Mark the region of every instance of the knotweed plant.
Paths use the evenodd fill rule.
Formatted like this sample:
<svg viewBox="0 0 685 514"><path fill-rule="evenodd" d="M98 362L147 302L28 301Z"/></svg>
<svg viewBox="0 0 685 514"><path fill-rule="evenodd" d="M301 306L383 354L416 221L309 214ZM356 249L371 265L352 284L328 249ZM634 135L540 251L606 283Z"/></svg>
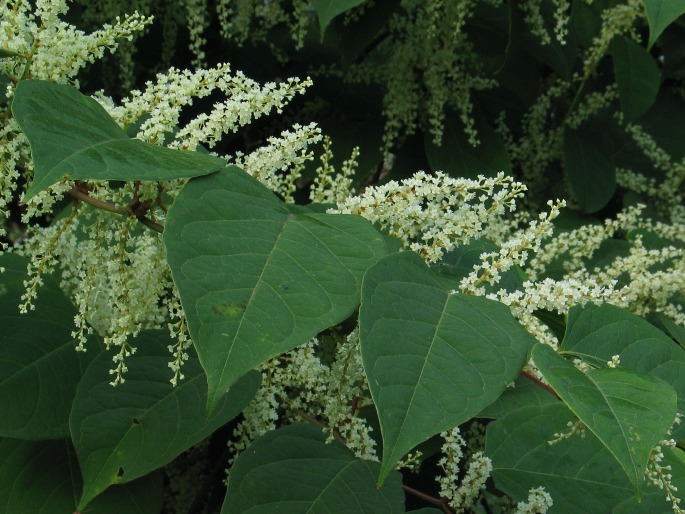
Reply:
<svg viewBox="0 0 685 514"><path fill-rule="evenodd" d="M343 31L387 7L354 1L330 11L317 2L220 0L214 14L207 2L125 2L133 14L116 16L113 2L86 4L79 22L102 25L88 33L67 22L67 0L7 1L0 4L0 131L0 211L4 239L0 299L9 329L0 339L7 366L0 367L0 455L10 470L25 469L36 455L59 455L50 461L80 468L79 474L52 468L69 486L46 499L20 479L0 488L11 491L7 512L28 511L27 497L51 512L86 511L108 495L121 511L133 508L117 492L156 501L153 471L165 467L169 484L186 510L202 505L228 465L227 492L220 512L326 507L330 493L341 512L404 512L406 496L448 512L580 512L609 512L642 501L681 512L678 488L685 476L678 419L683 409L685 361L685 213L682 207L683 157L671 155L636 108L627 103L619 55L646 55L638 29L651 12L638 0L619 5L573 5L595 19L595 36L585 35L577 70L552 63L513 120L498 102L483 114L477 95L498 92L510 53L496 66L481 59L473 22L507 10L501 1L400 1L362 52L325 69L341 84L381 85L381 164L369 173L359 140L343 155L334 155L336 140L307 119L273 129L268 116L286 112L316 81L294 77L259 83L226 62L211 62L210 26L241 45L272 41L271 32L285 26L296 50L306 50L311 21L317 16L322 41L328 28ZM80 91L80 71L125 44L123 62L133 63L135 35L154 30L152 13L160 19L168 53L176 30L187 26L191 67L169 67L120 96ZM632 191L616 209L583 182L570 148L585 148L605 120L653 168L651 176L611 161L615 184ZM402 154L389 152L422 130L427 150L454 137L454 120L466 145L453 145L467 163L479 143L506 153L509 170L407 171ZM571 23L569 1L523 2L509 20L523 21L531 53L584 38ZM180 484L183 453L196 464L224 425L226 450L193 502ZM616 83L597 79L608 53L616 63ZM435 496L413 487L432 474ZM566 184L548 188L563 161ZM451 162L428 150L429 164ZM185 26L172 12L183 4ZM130 65L122 78L136 82ZM619 102L623 113L605 116Z"/></svg>

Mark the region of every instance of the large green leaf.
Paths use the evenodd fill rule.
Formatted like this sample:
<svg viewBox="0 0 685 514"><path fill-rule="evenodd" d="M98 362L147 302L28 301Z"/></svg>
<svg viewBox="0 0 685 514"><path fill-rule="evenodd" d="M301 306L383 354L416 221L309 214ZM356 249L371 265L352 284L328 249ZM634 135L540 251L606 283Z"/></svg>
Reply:
<svg viewBox="0 0 685 514"><path fill-rule="evenodd" d="M210 411L221 396L244 373L272 357L302 344L319 332L347 318L358 305L362 275L369 267L387 252L384 238L367 220L357 216L308 213L300 207L285 204L256 180L238 168L232 167L216 174L192 180L185 186L170 210L164 234L168 261L185 310L191 335L206 373L209 386L208 407Z"/></svg>
<svg viewBox="0 0 685 514"><path fill-rule="evenodd" d="M71 514L75 512L81 485L81 478L73 447L66 441L29 442L10 439L0 439L0 512L10 514ZM162 506L162 474L158 471L132 482L109 490L93 501L84 512L88 514L158 514Z"/></svg>
<svg viewBox="0 0 685 514"><path fill-rule="evenodd" d="M650 30L648 48L651 48L663 31L669 25L679 17L685 13L685 0L642 0L646 11Z"/></svg>
<svg viewBox="0 0 685 514"><path fill-rule="evenodd" d="M12 104L12 113L30 143L35 168L33 180L24 197L24 201L65 177L75 180L165 180L198 176L214 172L226 165L223 159L200 153L175 150L149 144L136 139L130 139L99 103L70 86L37 80L24 80L18 84Z"/></svg>
<svg viewBox="0 0 685 514"><path fill-rule="evenodd" d="M76 310L60 289L58 281L51 276L46 276L34 302L36 309L20 315L19 308L21 296L25 291L24 281L28 278L26 272L28 259L14 254L5 254L0 257L0 267L5 267L0 286L0 366L0 436L22 439L53 439L67 437L69 433L68 421L72 402L79 379L88 365L99 349L96 344L91 345L86 353L75 351L76 343L71 335Z"/></svg>
<svg viewBox="0 0 685 514"><path fill-rule="evenodd" d="M569 129L565 131L563 142L563 158L564 170L572 192L582 210L589 213L596 212L606 205L614 194L616 186L616 173L612 158L603 142L602 138L597 138L584 130L577 131Z"/></svg>
<svg viewBox="0 0 685 514"><path fill-rule="evenodd" d="M364 278L359 321L362 358L371 393L379 415L383 444L383 458L380 479L381 483L401 457L419 443L440 432L454 427L470 419L495 400L520 372L534 339L519 325L505 305L480 297L450 292L414 252L404 252L386 257L371 268Z"/></svg>
<svg viewBox="0 0 685 514"><path fill-rule="evenodd" d="M685 350L664 333L643 319L618 307L606 303L599 306L592 304L572 307L568 315L567 330L561 348L564 352L569 352L597 366L603 366L615 355L620 355L620 367L652 375L665 381L674 388L678 396L679 411L685 413Z"/></svg>
<svg viewBox="0 0 685 514"><path fill-rule="evenodd" d="M617 37L612 40L611 51L622 112L628 121L633 120L646 112L649 107L654 103L660 86L660 76L658 68L653 58L644 48L634 41L625 37Z"/></svg>
<svg viewBox="0 0 685 514"><path fill-rule="evenodd" d="M258 373L250 373L238 382L220 402L213 418L206 420L204 407L207 393L205 377L196 358L190 358L184 365L183 372L186 377L176 388L170 384L167 364L170 358L168 333L160 330L144 332L132 343L139 349L127 364L126 382L115 388L110 387L108 370L112 361L106 353L94 360L78 386L70 421L71 432L83 475L84 489L78 506L81 510L95 497L111 485L129 482L169 462L179 454L209 435L240 412L255 394L260 382Z"/></svg>
<svg viewBox="0 0 685 514"><path fill-rule="evenodd" d="M337 16L365 2L367 0L311 0L311 5L317 15L319 21L321 38L322 40L326 29L331 20Z"/></svg>
<svg viewBox="0 0 685 514"><path fill-rule="evenodd" d="M583 373L546 345L536 345L533 349L532 356L545 379L578 417L607 447L622 466L639 497L644 485L644 474L651 450L665 435L676 417L676 393L667 383L649 375L622 369L596 369Z"/></svg>
<svg viewBox="0 0 685 514"><path fill-rule="evenodd" d="M253 442L236 460L230 472L228 490L221 514L269 514L276 512L287 514L307 513L336 514L391 514L404 512L404 494L401 487L401 475L394 471L383 488L377 488L375 479L380 467L379 463L355 458L351 451L338 442L326 443L327 437L317 426L297 424L268 432Z"/></svg>
<svg viewBox="0 0 685 514"><path fill-rule="evenodd" d="M620 466L598 439L590 432L583 438L575 436L551 445L547 442L556 439L555 433L563 433L568 431L567 423L576 419L573 414L561 401L546 405L526 407L512 412L503 418L487 425L485 453L492 461L493 468L492 476L498 489L519 501L525 500L531 488L542 486L552 496L554 505L551 511L560 514L597 513L608 513L618 503L632 496L631 486Z"/></svg>

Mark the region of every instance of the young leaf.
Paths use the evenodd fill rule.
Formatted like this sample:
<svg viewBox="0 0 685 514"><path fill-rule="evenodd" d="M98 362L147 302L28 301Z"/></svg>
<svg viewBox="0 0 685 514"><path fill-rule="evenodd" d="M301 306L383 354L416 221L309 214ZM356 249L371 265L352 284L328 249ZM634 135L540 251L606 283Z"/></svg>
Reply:
<svg viewBox="0 0 685 514"><path fill-rule="evenodd" d="M223 159L205 154L170 149L129 138L99 103L70 86L39 80L23 80L17 86L12 104L12 113L30 143L35 168L33 181L24 196L24 202L42 190L58 182L64 177L74 180L166 180L204 175L221 169L226 163Z"/></svg>
<svg viewBox="0 0 685 514"><path fill-rule="evenodd" d="M493 469L492 474L496 487L516 500L525 500L531 488L542 486L553 497L554 505L551 511L561 514L592 513L609 513L616 504L632 496L632 490L620 466L598 439L590 432L583 438L577 435L550 445L549 441L556 439L555 433L568 433L567 423L576 419L572 412L560 401L547 405L526 407L513 411L501 419L490 423L487 427L485 453L492 461Z"/></svg>
<svg viewBox="0 0 685 514"><path fill-rule="evenodd" d="M206 380L197 359L191 358L184 365L183 372L186 378L174 388L169 382L168 332L160 331L143 332L133 343L138 349L134 357L129 360L125 383L114 388L109 385L110 355L102 354L94 361L79 384L70 421L71 432L83 476L84 486L78 509L83 509L94 498L112 484L125 483L140 477L169 462L179 454L207 436L239 413L253 397L260 384L259 373L246 374L221 401L213 418L208 421L205 416Z"/></svg>
<svg viewBox="0 0 685 514"><path fill-rule="evenodd" d="M546 380L567 405L610 451L621 465L640 498L644 484L644 474L651 449L663 438L676 416L676 393L668 384L650 375L619 369L596 369L583 373L548 346L539 344L533 348L532 357Z"/></svg>
<svg viewBox="0 0 685 514"><path fill-rule="evenodd" d="M454 427L468 420L494 401L520 372L530 348L535 341L513 317L505 305L484 298L449 292L415 253L403 252L386 257L371 268L364 277L359 321L362 358L371 393L379 415L383 444L383 459L379 480L380 484L402 456L419 443L440 432Z"/></svg>
<svg viewBox="0 0 685 514"><path fill-rule="evenodd" d="M26 272L28 259L10 253L0 256L0 266L6 269L1 276L0 295L0 396L0 436L35 440L63 438L69 435L68 420L78 381L91 360L97 355L99 349L95 343L87 352L75 352L76 343L71 335L76 310L61 290L58 281L50 276L44 277L44 286L39 289L37 298L34 302L35 310L29 310L25 315L19 312L20 296L27 290L23 283L28 278Z"/></svg>
<svg viewBox="0 0 685 514"><path fill-rule="evenodd" d="M404 513L404 496L401 486L401 474L393 471L385 486L377 489L375 479L379 470L379 463L356 459L351 451L336 441L326 444L327 436L319 428L312 425L296 424L268 432L253 442L236 460L230 472L227 495L220 514L269 514L273 512L296 513L363 514L388 513Z"/></svg>
<svg viewBox="0 0 685 514"><path fill-rule="evenodd" d="M347 318L358 305L362 275L369 267L387 252L384 236L359 216L306 213L301 207L286 205L256 180L238 168L232 167L216 174L192 180L185 186L170 210L164 234L168 261L184 307L190 332L209 383L208 407L210 412L223 393L244 373L270 358L304 343L321 331Z"/></svg>
<svg viewBox="0 0 685 514"><path fill-rule="evenodd" d="M681 0L642 0L646 10L648 22L650 30L648 48L651 48L663 31L667 27L679 17L685 13L685 1Z"/></svg>
<svg viewBox="0 0 685 514"><path fill-rule="evenodd" d="M616 172L613 162L601 140L588 135L585 131L565 130L563 144L563 157L564 171L568 179L571 191L584 212L590 213L598 211L607 204L614 194L616 186Z"/></svg>
<svg viewBox="0 0 685 514"><path fill-rule="evenodd" d="M326 29L331 20L337 16L365 2L367 0L311 0L311 5L316 13L319 20L321 39L322 41Z"/></svg>
<svg viewBox="0 0 685 514"><path fill-rule="evenodd" d="M81 478L73 447L65 440L38 442L22 441L10 439L0 439L0 512L16 514L71 514L76 511L76 506L81 485ZM85 512L89 514L158 514L162 506L162 473L156 472L128 484L109 490L93 501Z"/></svg>
<svg viewBox="0 0 685 514"><path fill-rule="evenodd" d="M625 37L619 37L612 39L611 50L622 113L628 121L633 120L646 112L656 99L660 84L660 76L658 68L654 60L644 48L634 41Z"/></svg>

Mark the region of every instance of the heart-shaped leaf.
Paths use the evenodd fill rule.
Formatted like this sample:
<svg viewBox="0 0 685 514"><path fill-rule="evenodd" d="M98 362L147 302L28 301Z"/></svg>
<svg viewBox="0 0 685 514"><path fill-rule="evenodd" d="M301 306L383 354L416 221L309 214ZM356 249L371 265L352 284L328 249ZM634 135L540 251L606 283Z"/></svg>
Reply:
<svg viewBox="0 0 685 514"><path fill-rule="evenodd" d="M532 357L546 380L567 405L610 451L621 465L640 498L644 483L644 474L652 448L663 438L675 419L677 398L674 390L665 382L649 375L618 368L595 369L584 374L547 345L537 345L533 348Z"/></svg>
<svg viewBox="0 0 685 514"><path fill-rule="evenodd" d="M373 400L378 411L383 441L383 458L379 483L383 480L403 455L419 443L440 432L454 427L468 420L500 396L509 382L513 381L520 372L530 348L535 341L513 317L505 305L484 298L450 292L417 255L409 251L382 258L364 277L360 315L360 339L363 362Z"/></svg>
<svg viewBox="0 0 685 514"><path fill-rule="evenodd" d="M191 180L183 189L170 210L164 233L168 261L186 313L189 329L209 384L209 412L220 397L244 373L270 358L304 343L319 332L347 318L358 305L362 275L369 267L387 252L385 239L368 221L358 216L309 213L301 207L285 204L256 180L238 168L232 167L213 175Z"/></svg>
<svg viewBox="0 0 685 514"><path fill-rule="evenodd" d="M525 500L531 488L543 486L552 497L554 504L550 512L569 513L609 513L616 504L632 496L630 485L620 466L605 447L591 432L584 437L576 436L549 445L549 441L556 440L555 433L564 433L568 431L567 423L576 419L572 412L560 401L547 405L526 407L513 411L500 420L489 423L487 428L485 453L492 461L493 469L492 474L497 488L519 501Z"/></svg>
<svg viewBox="0 0 685 514"><path fill-rule="evenodd" d="M68 437L69 431L68 423L72 402L78 382L90 362L99 353L97 345L91 345L85 353L75 351L76 343L71 335L75 308L61 290L58 281L51 276L46 276L34 302L35 310L29 310L25 315L19 312L20 297L25 291L24 281L28 278L26 272L28 259L14 254L0 255L0 266L6 269L1 276L0 293L0 395L0 436L36 440Z"/></svg>
<svg viewBox="0 0 685 514"><path fill-rule="evenodd" d="M214 172L226 165L223 159L202 153L181 151L148 144L140 140L130 139L99 103L70 86L39 80L23 80L17 86L12 104L12 113L30 143L34 165L34 178L24 197L25 201L65 177L75 180L165 180L198 176Z"/></svg>
<svg viewBox="0 0 685 514"><path fill-rule="evenodd" d="M394 471L383 488L377 488L375 479L380 467L378 463L355 458L351 451L338 442L326 443L327 437L319 428L312 425L297 424L268 432L253 442L236 460L230 472L228 490L221 514L269 514L274 512L293 513L367 514L386 513L404 513L404 496L401 486L401 475Z"/></svg>
<svg viewBox="0 0 685 514"><path fill-rule="evenodd" d="M184 365L183 371L186 378L175 387L170 384L167 364L170 358L167 346L171 343L166 332L161 330L144 332L132 343L139 349L127 364L128 370L125 383L114 388L110 387L108 369L112 366L108 354L102 354L94 360L78 386L70 421L71 432L83 476L83 490L78 509L83 509L92 499L111 485L128 482L168 463L179 454L209 435L219 427L237 415L253 397L260 384L259 373L249 374L239 381L219 403L214 417L208 420L205 416L206 382L204 374L196 358L190 358Z"/></svg>

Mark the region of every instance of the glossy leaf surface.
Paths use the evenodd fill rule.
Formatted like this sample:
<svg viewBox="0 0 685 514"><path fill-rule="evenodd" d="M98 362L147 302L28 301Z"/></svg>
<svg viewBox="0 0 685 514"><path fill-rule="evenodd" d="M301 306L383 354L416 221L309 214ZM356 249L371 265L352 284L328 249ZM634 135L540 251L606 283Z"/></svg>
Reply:
<svg viewBox="0 0 685 514"><path fill-rule="evenodd" d="M434 435L467 421L496 399L519 373L534 339L515 320L506 306L484 298L450 292L415 253L403 252L383 259L368 271L364 279L360 312L360 337L363 362L371 393L379 415L383 444L381 482L399 460L416 445Z"/></svg>
<svg viewBox="0 0 685 514"><path fill-rule="evenodd" d="M243 374L272 357L304 343L319 332L347 318L358 305L362 276L369 267L387 252L385 238L369 222L358 216L308 213L304 208L285 204L256 180L238 168L232 167L214 175L192 180L184 188L170 211L164 234L168 261L184 307L192 338L209 383L208 407L210 411L221 396Z"/></svg>
<svg viewBox="0 0 685 514"><path fill-rule="evenodd" d="M230 472L228 490L221 514L269 514L273 512L288 514L304 513L349 514L404 513L404 494L401 488L401 474L393 472L383 487L377 490L376 479L380 466L377 462L367 461L355 458L352 452L337 442L326 443L327 435L316 426L296 424L266 433L251 444L237 459Z"/></svg>

